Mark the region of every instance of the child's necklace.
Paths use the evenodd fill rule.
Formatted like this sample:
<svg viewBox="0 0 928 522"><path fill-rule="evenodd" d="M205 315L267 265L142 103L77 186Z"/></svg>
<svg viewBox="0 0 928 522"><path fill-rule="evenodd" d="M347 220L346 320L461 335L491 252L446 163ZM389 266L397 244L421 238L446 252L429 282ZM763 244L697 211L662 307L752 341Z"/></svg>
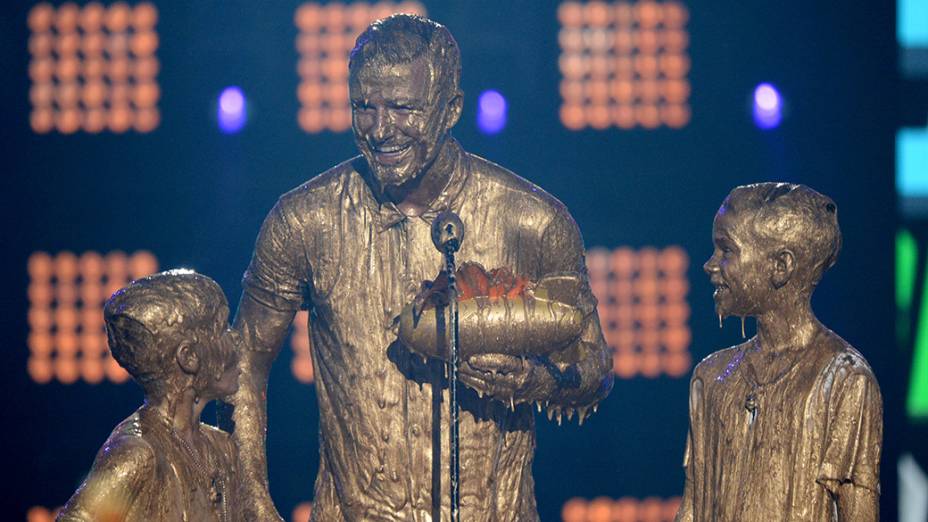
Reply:
<svg viewBox="0 0 928 522"><path fill-rule="evenodd" d="M171 427L170 431L172 435L181 445L190 458L198 474L209 482L210 486L209 491L209 500L214 504L219 504L220 518L221 522L227 522L227 505L225 491L225 482L220 469L215 475L210 476L207 472L199 457L190 445Z"/></svg>
<svg viewBox="0 0 928 522"><path fill-rule="evenodd" d="M766 382L761 383L757 377L754 367L750 360L747 361L746 370L744 376L751 388L745 397L744 408L750 414L749 425L752 425L756 419L759 408L758 393L767 386L777 383L792 371L799 363L803 359L802 354L798 354L798 356L783 370L773 378ZM753 340L753 346L749 351L760 352L760 345L756 336ZM818 336L817 334L808 344L812 344Z"/></svg>

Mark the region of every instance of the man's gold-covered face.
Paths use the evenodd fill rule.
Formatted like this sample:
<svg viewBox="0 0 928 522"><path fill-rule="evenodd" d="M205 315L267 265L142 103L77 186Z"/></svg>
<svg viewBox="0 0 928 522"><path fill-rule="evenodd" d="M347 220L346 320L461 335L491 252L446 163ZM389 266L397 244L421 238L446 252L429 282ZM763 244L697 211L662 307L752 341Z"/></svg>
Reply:
<svg viewBox="0 0 928 522"><path fill-rule="evenodd" d="M434 84L426 58L420 58L408 64L376 65L362 64L360 68L350 79L350 92L353 120L353 131L358 149L365 158L372 172L383 186L399 186L416 178L426 171L434 161L454 120L450 115L449 105L440 101L445 98L432 91Z"/></svg>

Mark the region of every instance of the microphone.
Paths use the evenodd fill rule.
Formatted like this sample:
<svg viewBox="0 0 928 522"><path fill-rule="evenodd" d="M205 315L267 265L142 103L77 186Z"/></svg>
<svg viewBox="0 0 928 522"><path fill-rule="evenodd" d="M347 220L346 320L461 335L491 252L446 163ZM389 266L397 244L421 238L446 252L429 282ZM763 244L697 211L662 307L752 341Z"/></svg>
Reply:
<svg viewBox="0 0 928 522"><path fill-rule="evenodd" d="M437 215L432 223L431 238L436 248L443 254L448 281L449 297L450 334L448 338L448 344L450 359L448 367L450 438L449 450L451 522L460 522L460 449L458 379L459 363L459 324L454 253L459 250L464 237L464 226L458 215L448 209Z"/></svg>
<svg viewBox="0 0 928 522"><path fill-rule="evenodd" d="M464 238L465 229L463 224L458 215L448 209L438 214L432 223L431 232L431 238L435 246L440 252L448 254L458 251Z"/></svg>

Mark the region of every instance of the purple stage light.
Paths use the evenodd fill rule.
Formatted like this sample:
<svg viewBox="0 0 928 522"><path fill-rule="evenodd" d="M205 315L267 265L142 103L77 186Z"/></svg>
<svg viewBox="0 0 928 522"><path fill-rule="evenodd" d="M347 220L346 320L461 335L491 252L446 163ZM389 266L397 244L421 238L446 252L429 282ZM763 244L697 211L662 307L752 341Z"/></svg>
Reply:
<svg viewBox="0 0 928 522"><path fill-rule="evenodd" d="M507 103L505 98L498 92L494 90L488 90L481 93L478 103L478 108L477 121L479 129L485 134L496 134L503 130L506 125L507 119Z"/></svg>
<svg viewBox="0 0 928 522"><path fill-rule="evenodd" d="M757 86L754 93L755 103L758 107L764 110L774 110L780 105L780 97L778 91L770 84L764 83Z"/></svg>
<svg viewBox="0 0 928 522"><path fill-rule="evenodd" d="M220 129L224 133L229 134L239 132L244 126L247 120L246 99L241 89L232 85L223 90L219 97L217 105L217 117Z"/></svg>
<svg viewBox="0 0 928 522"><path fill-rule="evenodd" d="M783 103L781 95L773 85L768 83L761 83L754 89L753 108L753 115L755 123L760 129L771 129L777 127L780 123L782 119L782 107Z"/></svg>

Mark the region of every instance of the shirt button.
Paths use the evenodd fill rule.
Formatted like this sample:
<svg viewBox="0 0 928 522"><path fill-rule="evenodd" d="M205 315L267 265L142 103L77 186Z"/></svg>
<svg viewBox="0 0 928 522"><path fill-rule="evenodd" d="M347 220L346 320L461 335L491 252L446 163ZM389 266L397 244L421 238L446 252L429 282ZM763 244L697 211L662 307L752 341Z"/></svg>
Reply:
<svg viewBox="0 0 928 522"><path fill-rule="evenodd" d="M414 436L418 436L419 435L421 430L420 429L418 425L414 425L411 427L411 431Z"/></svg>

